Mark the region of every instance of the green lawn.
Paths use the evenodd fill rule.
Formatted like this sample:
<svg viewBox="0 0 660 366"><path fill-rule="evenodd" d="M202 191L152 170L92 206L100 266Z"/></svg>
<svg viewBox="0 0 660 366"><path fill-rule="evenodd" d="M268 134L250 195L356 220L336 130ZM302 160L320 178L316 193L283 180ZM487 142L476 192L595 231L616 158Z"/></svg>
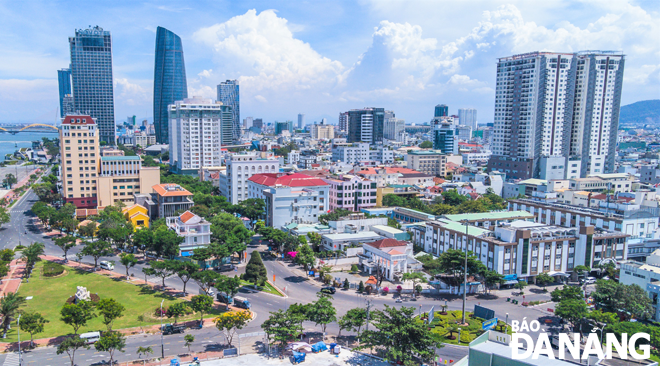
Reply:
<svg viewBox="0 0 660 366"><path fill-rule="evenodd" d="M451 324L459 323L462 319L462 312L457 310L455 311L448 311L447 315L443 315L439 312L434 312L434 318L431 324L431 330L437 341L444 343L458 344L458 332L450 333L449 329ZM471 318L472 313L467 312L466 320L469 325L466 327L461 327L461 345L466 345L483 333L482 326L483 320L478 318ZM499 321L496 330L500 331L499 327L504 325L504 322ZM511 329L509 326L507 334L511 334ZM449 339L450 335L457 339Z"/></svg>
<svg viewBox="0 0 660 366"><path fill-rule="evenodd" d="M258 290L264 292L272 294L278 296L282 296L281 293L276 290L270 283L266 282L265 286L261 287L258 287ZM241 281L241 285L246 286L254 289L254 285L252 283L242 280Z"/></svg>
<svg viewBox="0 0 660 366"><path fill-rule="evenodd" d="M42 277L41 272L44 262L38 262L28 284L24 279L19 290L19 294L25 297L32 296L32 300L27 300L22 310L39 312L50 322L45 325L45 332L35 335L35 339L45 338L69 334L73 334L73 328L59 320L61 309L68 297L75 295L77 286L84 286L92 293L96 293L102 298L113 298L126 307L125 315L114 322L113 329L149 326L160 323L160 319L155 317L155 312L164 298L164 308L181 300L144 286L137 286L105 276L78 270L74 267L65 267L68 271L63 275L53 278ZM79 333L106 329L99 316L89 322L87 326L80 329ZM2 342L12 342L17 340L16 326L14 322L7 338ZM225 310L221 304L212 314L205 314L205 318L219 314ZM199 318L199 315L192 314L178 320ZM144 315L145 323L140 323L136 318L140 315ZM29 334L21 333L21 339L29 339ZM170 322L174 320L164 318L164 322Z"/></svg>

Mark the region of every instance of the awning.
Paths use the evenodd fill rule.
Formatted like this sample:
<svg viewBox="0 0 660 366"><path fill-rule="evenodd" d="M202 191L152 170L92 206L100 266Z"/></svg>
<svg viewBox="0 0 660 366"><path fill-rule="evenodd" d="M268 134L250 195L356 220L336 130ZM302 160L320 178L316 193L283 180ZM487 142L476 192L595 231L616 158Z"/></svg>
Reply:
<svg viewBox="0 0 660 366"><path fill-rule="evenodd" d="M181 256L184 257L189 257L193 255L193 252L191 251L184 251L186 252L181 252Z"/></svg>
<svg viewBox="0 0 660 366"><path fill-rule="evenodd" d="M517 280L511 280L504 282L503 285L514 285L520 281Z"/></svg>
<svg viewBox="0 0 660 366"><path fill-rule="evenodd" d="M563 272L553 271L551 271L547 273L550 276L558 276L569 277L571 276Z"/></svg>

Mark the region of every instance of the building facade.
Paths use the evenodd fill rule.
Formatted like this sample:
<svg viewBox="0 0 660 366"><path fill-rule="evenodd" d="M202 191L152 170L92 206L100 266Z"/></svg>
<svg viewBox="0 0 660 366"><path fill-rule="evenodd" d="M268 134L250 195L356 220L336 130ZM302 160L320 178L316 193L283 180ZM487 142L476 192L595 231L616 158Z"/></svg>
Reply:
<svg viewBox="0 0 660 366"><path fill-rule="evenodd" d="M449 116L448 111L448 106L443 104L440 104L435 106L434 115L434 117L438 117Z"/></svg>
<svg viewBox="0 0 660 366"><path fill-rule="evenodd" d="M349 143L356 142L362 142L372 144L383 141L384 123L384 118L385 112L384 108L366 108L362 109L357 109L348 111L348 133L347 140Z"/></svg>
<svg viewBox="0 0 660 366"><path fill-rule="evenodd" d="M477 110L473 108L459 108L458 111L459 121L459 125L467 126L471 127L473 131L477 131Z"/></svg>
<svg viewBox="0 0 660 366"><path fill-rule="evenodd" d="M558 176L563 176L571 169L580 171L582 175L613 172L614 168L614 158L623 73L624 55L608 51L586 51L575 53L535 52L498 59L493 146L493 156L489 162L489 168L504 171L508 177L524 179L531 178L552 179Z"/></svg>
<svg viewBox="0 0 660 366"><path fill-rule="evenodd" d="M135 194L146 194L152 191L152 186L160 183L160 167L143 167L141 158L137 156L106 156L104 152L100 158L99 165L99 171L97 183L98 201L98 207L101 208L115 204L115 202L120 201L128 207L135 203Z"/></svg>
<svg viewBox="0 0 660 366"><path fill-rule="evenodd" d="M199 249L207 247L211 242L211 223L189 211L186 211L180 215L166 218L166 225L179 236L184 238L184 240L179 246L179 256L188 257L193 255L195 249Z"/></svg>
<svg viewBox="0 0 660 366"><path fill-rule="evenodd" d="M238 141L240 138L240 93L238 80L229 80L220 83L217 87L217 100L230 107L231 107L232 116L232 137L233 141Z"/></svg>
<svg viewBox="0 0 660 366"><path fill-rule="evenodd" d="M337 143L332 145L332 161L336 162L339 161L350 164L356 164L362 162L372 161L379 162L383 164L394 163L394 151L385 146L378 146L374 148L370 148L368 143L357 143L353 144Z"/></svg>
<svg viewBox="0 0 660 366"><path fill-rule="evenodd" d="M201 168L210 167L216 167L221 165L221 146L232 144L232 117L231 108L219 102L215 102L211 99L195 97L185 99L169 106L169 117L170 153L170 164L175 172L189 174L196 174Z"/></svg>
<svg viewBox="0 0 660 366"><path fill-rule="evenodd" d="M328 211L329 186L324 180L299 173L269 173L252 175L248 180L248 198L262 198L265 203L265 224L279 229L290 223L313 224L318 222L318 217Z"/></svg>
<svg viewBox="0 0 660 366"><path fill-rule="evenodd" d="M225 159L227 168L225 174L220 173L219 182L221 194L225 196L230 203L237 204L248 198L249 194L248 185L248 179L255 174L270 173L279 173L280 162L278 158L274 157L272 153L251 152L247 153L232 154Z"/></svg>
<svg viewBox="0 0 660 366"><path fill-rule="evenodd" d="M74 110L80 113L88 115L95 119L99 134L100 141L104 141L110 145L115 145L115 129L113 75L112 66L112 41L110 32L97 27L86 29L76 29L74 37L69 37L71 63L70 65L74 106Z"/></svg>
<svg viewBox="0 0 660 366"><path fill-rule="evenodd" d="M157 184L152 187L153 193L151 196L157 208L158 216L160 218L165 218L175 216L177 212L189 210L194 204L192 200L193 194L188 191L184 188L177 184Z"/></svg>
<svg viewBox="0 0 660 366"><path fill-rule="evenodd" d="M433 141L434 149L439 150L446 154L458 154L458 133L456 127L452 122L444 121L435 124L433 131L433 135L434 139Z"/></svg>
<svg viewBox="0 0 660 366"><path fill-rule="evenodd" d="M164 28L159 26L156 33L155 56L154 81L153 114L154 118L153 122L156 132L156 139L158 143L165 144L170 144L169 125L169 105L174 105L176 101L180 101L188 98L187 83L183 50L180 37L174 33Z"/></svg>
<svg viewBox="0 0 660 366"><path fill-rule="evenodd" d="M442 177L446 176L446 166L447 160L446 155L440 151L426 150L411 150L406 154L404 158L407 163L407 167L416 171L434 176L438 176Z"/></svg>
<svg viewBox="0 0 660 366"><path fill-rule="evenodd" d="M405 133L405 120L393 117L391 118L386 118L384 122L384 130L383 135L385 139L391 140L399 142L403 142Z"/></svg>
<svg viewBox="0 0 660 366"><path fill-rule="evenodd" d="M298 129L301 130L304 128L305 124L305 114L298 114Z"/></svg>
<svg viewBox="0 0 660 366"><path fill-rule="evenodd" d="M71 69L62 69L58 71L58 85L59 91L60 113L60 117L63 118L67 113L65 112L73 113L73 110L68 111L69 106L65 107L65 98L72 95L71 80Z"/></svg>
<svg viewBox="0 0 660 366"><path fill-rule="evenodd" d="M281 122L275 121L274 126L274 132L276 136L282 134L282 132L287 131L291 134L293 134L293 122L291 121L287 121Z"/></svg>
<svg viewBox="0 0 660 366"><path fill-rule="evenodd" d="M311 130L311 137L314 139L333 139L334 137L334 126L330 125L318 124L313 124Z"/></svg>
<svg viewBox="0 0 660 366"><path fill-rule="evenodd" d="M363 209L377 206L377 186L376 182L356 175L344 175L336 179L324 179L325 182L329 184L329 204L330 210L340 209L345 209L356 212L360 212Z"/></svg>
<svg viewBox="0 0 660 366"><path fill-rule="evenodd" d="M68 115L63 118L59 133L60 145L61 166L62 196L65 202L74 204L78 208L96 208L98 203L98 192L97 188L99 157L100 159L99 142L99 130L95 119L87 115Z"/></svg>
<svg viewBox="0 0 660 366"><path fill-rule="evenodd" d="M341 112L339 115L338 122L338 126L340 131L343 132L348 132L348 122L349 118L348 116L348 112Z"/></svg>

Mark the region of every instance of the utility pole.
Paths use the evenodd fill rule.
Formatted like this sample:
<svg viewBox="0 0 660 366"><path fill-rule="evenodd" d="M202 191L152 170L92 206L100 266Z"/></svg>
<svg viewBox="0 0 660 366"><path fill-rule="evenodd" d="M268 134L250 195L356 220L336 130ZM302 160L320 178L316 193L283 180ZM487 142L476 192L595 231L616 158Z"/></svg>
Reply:
<svg viewBox="0 0 660 366"><path fill-rule="evenodd" d="M368 299L366 301L366 330L368 331L369 322L370 318L370 313L371 301L372 300Z"/></svg>
<svg viewBox="0 0 660 366"><path fill-rule="evenodd" d="M163 332L164 332L162 320L163 313L162 312L162 308L164 300L164 298L161 302L160 309L161 328L161 358L165 359L164 358L164 349Z"/></svg>
<svg viewBox="0 0 660 366"><path fill-rule="evenodd" d="M17 323L18 339L18 343L19 361L19 366L23 365L22 364L21 350L20 333L20 320L21 314L18 315Z"/></svg>
<svg viewBox="0 0 660 366"><path fill-rule="evenodd" d="M465 226L465 233L466 237L464 243L465 260L464 263L464 287L463 292L462 315L462 324L466 323L465 317L466 307L467 293L467 289L468 255L467 246L468 240L468 231L469 225L468 227L469 221L465 219L461 221Z"/></svg>

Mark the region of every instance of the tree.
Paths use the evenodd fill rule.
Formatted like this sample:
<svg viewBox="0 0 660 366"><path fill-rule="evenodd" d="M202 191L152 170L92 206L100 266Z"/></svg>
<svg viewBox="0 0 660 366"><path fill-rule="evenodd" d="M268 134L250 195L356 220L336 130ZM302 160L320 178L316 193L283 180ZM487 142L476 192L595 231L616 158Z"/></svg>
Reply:
<svg viewBox="0 0 660 366"><path fill-rule="evenodd" d="M191 298L190 305L191 309L195 312L200 312L200 324L203 324L203 317L204 313L208 313L213 307L214 301L213 297L205 294L199 294Z"/></svg>
<svg viewBox="0 0 660 366"><path fill-rule="evenodd" d="M301 327L304 321L310 320L308 315L312 304L302 304L297 303L290 305L286 312L291 316L298 319Z"/></svg>
<svg viewBox="0 0 660 366"><path fill-rule="evenodd" d="M449 205L452 206L459 206L463 203L469 200L466 196L460 195L456 189L452 189L442 192L441 194L443 198L444 203Z"/></svg>
<svg viewBox="0 0 660 366"><path fill-rule="evenodd" d="M16 184L18 181L16 177L13 174L9 173L10 174L6 174L4 180L3 179L3 184L9 189L13 188L12 187L12 185Z"/></svg>
<svg viewBox="0 0 660 366"><path fill-rule="evenodd" d="M173 304L169 306L167 310L166 315L168 318L174 318L174 324L176 324L178 320L179 317L185 315L189 310L189 308L187 304L183 302L179 302Z"/></svg>
<svg viewBox="0 0 660 366"><path fill-rule="evenodd" d="M136 351L140 359L142 355L148 356L146 355L153 354L153 350L151 346L143 347L141 346L140 345Z"/></svg>
<svg viewBox="0 0 660 366"><path fill-rule="evenodd" d="M349 214L353 213L352 211L345 209L343 209L339 208L341 209L336 209L333 211L327 214L319 215L318 219L321 224L326 225L327 225L329 221L335 221L342 217L348 216Z"/></svg>
<svg viewBox="0 0 660 366"><path fill-rule="evenodd" d="M80 226L78 230L79 234L84 237L92 238L95 236L97 229L97 223L95 222L90 222L88 223Z"/></svg>
<svg viewBox="0 0 660 366"><path fill-rule="evenodd" d="M18 310L26 301L25 297L20 296L17 294L12 292L8 292L4 297L0 299L0 315L2 318L3 338L6 338L7 332L12 319Z"/></svg>
<svg viewBox="0 0 660 366"><path fill-rule="evenodd" d="M429 141L430 140L426 140L424 141L418 145L420 148L424 149L428 149L433 148L433 142Z"/></svg>
<svg viewBox="0 0 660 366"><path fill-rule="evenodd" d="M115 331L105 332L102 336L94 345L97 351L102 352L108 352L110 356L110 365L114 365L114 352L117 351L123 352L126 345L126 337L119 332Z"/></svg>
<svg viewBox="0 0 660 366"><path fill-rule="evenodd" d="M443 215L454 214L456 213L456 207L452 206L448 204L440 203L431 206L432 213L439 216ZM441 197L443 196L438 196Z"/></svg>
<svg viewBox="0 0 660 366"><path fill-rule="evenodd" d="M76 243L77 239L73 236L68 235L63 237L55 239L55 244L63 250L65 258L65 261L67 261L67 254L70 249L76 246Z"/></svg>
<svg viewBox="0 0 660 366"><path fill-rule="evenodd" d="M338 323L340 331L338 337L340 336L342 330L356 331L359 338L361 327L365 325L366 321L366 310L362 308L354 308L349 310L346 314L338 319Z"/></svg>
<svg viewBox="0 0 660 366"><path fill-rule="evenodd" d="M491 289L494 286L499 284L500 285L504 283L505 282L504 277L505 276L495 271L489 270L488 270L484 272L484 281L486 286L485 287L487 291Z"/></svg>
<svg viewBox="0 0 660 366"><path fill-rule="evenodd" d="M641 319L648 319L652 314L652 304L651 300L643 289L636 284L628 285L622 284L611 280L598 280L596 284L596 289L591 295L598 304L602 306L605 310L612 312L621 312L630 317L635 317Z"/></svg>
<svg viewBox="0 0 660 366"><path fill-rule="evenodd" d="M396 219L389 217L388 218L387 226L389 226L396 229L401 229L401 225Z"/></svg>
<svg viewBox="0 0 660 366"><path fill-rule="evenodd" d="M403 274L402 279L404 281L411 281L413 289L416 289L416 283L418 282L425 283L427 282L426 278L422 273L418 272L408 272Z"/></svg>
<svg viewBox="0 0 660 366"><path fill-rule="evenodd" d="M524 289L527 285L528 287L528 283L524 281L518 281L514 286L514 288L519 290L520 292L518 293L522 294L524 293Z"/></svg>
<svg viewBox="0 0 660 366"><path fill-rule="evenodd" d="M314 232L310 232L306 234L309 241L313 246L313 250L318 251L321 243L322 238L320 234Z"/></svg>
<svg viewBox="0 0 660 366"><path fill-rule="evenodd" d="M464 282L465 252L461 250L449 249L446 252L442 253L438 259L439 269L443 272L452 276L453 277L453 281L452 285L458 286ZM484 272L486 269L485 265L480 261L478 256L471 252L468 252L468 258L467 268L468 276L475 276Z"/></svg>
<svg viewBox="0 0 660 366"><path fill-rule="evenodd" d="M77 335L67 337L58 345L56 353L59 355L63 353L67 353L68 357L70 358L71 366L75 366L75 352L81 348L86 349L90 349L90 346L88 345L86 340L82 339Z"/></svg>
<svg viewBox="0 0 660 366"><path fill-rule="evenodd" d="M358 287L358 292L361 293L365 291L365 287L363 281L360 281Z"/></svg>
<svg viewBox="0 0 660 366"><path fill-rule="evenodd" d="M228 344L231 347L233 339L237 331L244 328L248 323L251 319L251 314L247 311L234 311L230 312L226 312L213 319L217 329L226 337Z"/></svg>
<svg viewBox="0 0 660 366"><path fill-rule="evenodd" d="M149 267L146 267L141 269L142 272L145 276L145 285L149 284L148 283L147 280L147 276L154 276L156 271Z"/></svg>
<svg viewBox="0 0 660 366"><path fill-rule="evenodd" d="M258 251L252 251L250 259L245 270L244 280L255 284L256 285L262 285L267 279L267 271L265 266Z"/></svg>
<svg viewBox="0 0 660 366"><path fill-rule="evenodd" d="M251 239L253 233L244 226L242 220L229 213L222 212L211 218L211 226L212 240L226 247L226 249L230 255L235 253L238 254L240 259L243 260L243 253L247 248L247 244Z"/></svg>
<svg viewBox="0 0 660 366"><path fill-rule="evenodd" d="M229 298L231 297L233 298L238 292L241 287L242 287L240 279L236 276L232 277L226 276L219 276L215 286L219 291L223 292L229 296L225 296L226 304L226 308L229 309Z"/></svg>
<svg viewBox="0 0 660 366"><path fill-rule="evenodd" d="M564 299L557 304L555 308L555 315L571 323L574 329L578 321L579 321L587 315L587 306L584 300L568 299Z"/></svg>
<svg viewBox="0 0 660 366"><path fill-rule="evenodd" d="M538 275L537 275L536 279L536 283L539 285L543 286L544 290L546 290L545 288L547 284L552 283L554 282L554 278L545 272Z"/></svg>
<svg viewBox="0 0 660 366"><path fill-rule="evenodd" d="M344 290L348 290L350 288L350 284L348 280L348 278L346 278L343 282L343 288Z"/></svg>
<svg viewBox="0 0 660 366"><path fill-rule="evenodd" d="M271 312L269 318L262 323L261 327L268 336L269 341L280 344L279 345L282 352L285 348L288 341L296 339L299 337L303 329L300 323L299 318L287 312L280 309L275 312Z"/></svg>
<svg viewBox="0 0 660 366"><path fill-rule="evenodd" d="M295 258L296 263L303 266L306 273L311 267L313 267L316 261L316 258L312 250L308 244L303 244L299 249L297 254Z"/></svg>
<svg viewBox="0 0 660 366"><path fill-rule="evenodd" d="M133 267L138 263L138 259L136 258L134 254L128 253L123 253L121 254L120 255L120 263L125 266L126 270L126 277L128 280L129 276L129 269Z"/></svg>
<svg viewBox="0 0 660 366"><path fill-rule="evenodd" d="M97 309L99 310L99 314L103 317L103 324L105 324L108 330L108 331L112 331L112 325L115 319L122 317L123 313L126 309L123 305L119 303L115 300L111 298L107 298L105 299L101 299L96 305Z"/></svg>
<svg viewBox="0 0 660 366"><path fill-rule="evenodd" d="M584 294L581 288L577 287L564 285L561 289L557 288L551 292L551 300L554 302L558 302L569 299L582 300L584 299Z"/></svg>
<svg viewBox="0 0 660 366"><path fill-rule="evenodd" d="M185 340L184 346L188 348L189 352L190 354L191 352L190 348L193 343L195 340L195 339L194 335L190 334L186 334L184 337L184 342Z"/></svg>
<svg viewBox="0 0 660 366"><path fill-rule="evenodd" d="M74 304L65 304L60 311L61 316L60 320L66 324L72 326L75 335L80 328L87 325L87 322L97 316L94 312L93 305L90 301L79 301Z"/></svg>
<svg viewBox="0 0 660 366"><path fill-rule="evenodd" d="M221 275L214 271L210 270L202 270L204 271L195 272L192 276L193 279L204 292L205 294L209 293L210 288L214 286L220 277Z"/></svg>
<svg viewBox="0 0 660 366"><path fill-rule="evenodd" d="M591 271L590 267L583 265L577 265L579 266L575 266L573 270L577 275L579 277L585 275Z"/></svg>
<svg viewBox="0 0 660 366"><path fill-rule="evenodd" d="M50 321L46 320L40 313L34 312L29 312L21 314L20 327L22 331L30 333L30 345L34 347L33 336L34 334L38 334L44 332L44 325Z"/></svg>
<svg viewBox="0 0 660 366"><path fill-rule="evenodd" d="M154 250L154 238L153 223L151 228L140 228L136 230L132 236L133 243L137 246L142 248L146 251L147 250Z"/></svg>
<svg viewBox="0 0 660 366"><path fill-rule="evenodd" d="M191 279L193 274L199 271L200 267L199 265L193 262L188 262L174 260L170 262L170 267L173 272L179 277L183 284L183 293L186 294L186 289L187 283Z"/></svg>
<svg viewBox="0 0 660 366"><path fill-rule="evenodd" d="M242 216L247 217L252 221L256 220L262 216L265 212L265 203L263 199L257 198L251 198L243 201L238 204L238 211Z"/></svg>
<svg viewBox="0 0 660 366"><path fill-rule="evenodd" d="M318 326L320 324L324 333L325 333L327 325L332 322L336 321L336 310L328 297L321 296L316 302L312 303L308 310L307 315L309 320L313 322Z"/></svg>
<svg viewBox="0 0 660 366"><path fill-rule="evenodd" d="M4 248L6 249L0 250L0 260L6 262L11 262L14 258L15 254L14 250L8 248Z"/></svg>
<svg viewBox="0 0 660 366"><path fill-rule="evenodd" d="M165 279L170 276L174 271L174 267L177 265L175 260L166 260L162 261L152 261L148 264L154 271L156 277L161 277L162 283L162 287L165 288Z"/></svg>
<svg viewBox="0 0 660 366"><path fill-rule="evenodd" d="M179 246L185 239L177 234L177 233L171 230L166 226L160 226L155 230L153 238L153 248L156 253L160 256L171 258L179 254Z"/></svg>
<svg viewBox="0 0 660 366"><path fill-rule="evenodd" d="M4 224L9 223L11 219L9 211L4 207L0 206L0 227Z"/></svg>
<svg viewBox="0 0 660 366"><path fill-rule="evenodd" d="M99 240L91 242L89 241L85 242L82 251L83 255L90 256L94 258L94 268L96 269L98 265L98 258L106 256L111 256L113 253L114 255L111 244L106 241Z"/></svg>
<svg viewBox="0 0 660 366"><path fill-rule="evenodd" d="M22 254L21 258L26 262L28 269L32 268L36 262L40 260L40 256L44 254L44 249L45 247L43 243L36 242L29 245L22 250Z"/></svg>
<svg viewBox="0 0 660 366"><path fill-rule="evenodd" d="M383 311L377 310L372 313L372 323L377 330L368 330L362 333L360 346L355 349L376 348L381 350L386 360L406 365L412 364L416 359L426 363L434 358L436 343L429 328L419 319L414 319L415 309L411 307L396 308L386 305Z"/></svg>

